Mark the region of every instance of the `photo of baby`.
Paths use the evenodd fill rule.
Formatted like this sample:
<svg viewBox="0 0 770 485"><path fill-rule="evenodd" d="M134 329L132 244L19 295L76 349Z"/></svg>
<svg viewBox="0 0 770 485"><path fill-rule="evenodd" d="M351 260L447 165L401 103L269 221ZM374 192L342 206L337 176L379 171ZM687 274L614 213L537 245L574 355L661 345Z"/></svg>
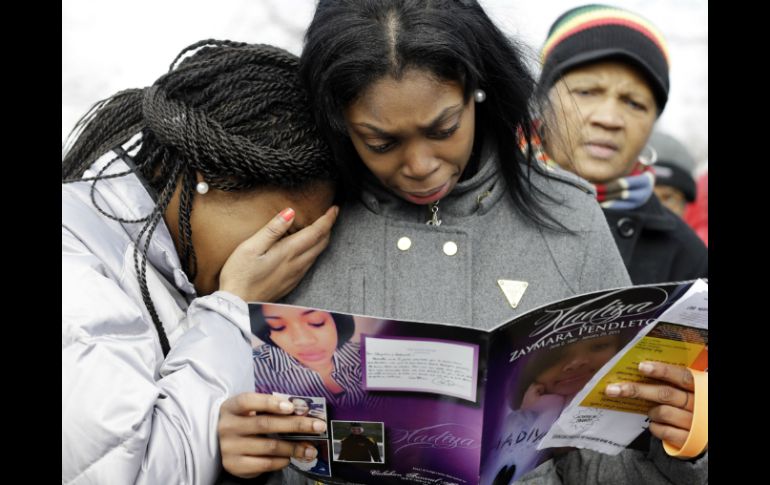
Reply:
<svg viewBox="0 0 770 485"><path fill-rule="evenodd" d="M588 383L598 370L614 356L632 336L616 333L584 338L561 346L532 354L519 372L512 373L507 386L509 411L502 424L499 438L490 453L491 466L487 467L488 474L482 481L498 485L508 485L549 456L550 450L537 450L537 445L575 395Z"/></svg>
<svg viewBox="0 0 770 485"><path fill-rule="evenodd" d="M511 389L510 400L511 410L543 409L547 405L558 405L562 408L587 384L597 371L617 353L626 343L619 333L583 339L546 352L540 353L527 363L521 375L516 378L517 384Z"/></svg>

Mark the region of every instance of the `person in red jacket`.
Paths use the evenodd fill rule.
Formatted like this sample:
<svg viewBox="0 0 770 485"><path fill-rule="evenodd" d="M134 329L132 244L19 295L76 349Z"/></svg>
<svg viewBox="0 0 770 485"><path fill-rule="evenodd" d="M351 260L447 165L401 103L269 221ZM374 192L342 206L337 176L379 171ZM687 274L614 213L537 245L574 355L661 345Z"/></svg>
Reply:
<svg viewBox="0 0 770 485"><path fill-rule="evenodd" d="M688 205L685 211L684 218L687 223L703 241L705 245L708 245L708 171L706 167L705 172L698 176L696 184L697 188L697 195L694 203Z"/></svg>

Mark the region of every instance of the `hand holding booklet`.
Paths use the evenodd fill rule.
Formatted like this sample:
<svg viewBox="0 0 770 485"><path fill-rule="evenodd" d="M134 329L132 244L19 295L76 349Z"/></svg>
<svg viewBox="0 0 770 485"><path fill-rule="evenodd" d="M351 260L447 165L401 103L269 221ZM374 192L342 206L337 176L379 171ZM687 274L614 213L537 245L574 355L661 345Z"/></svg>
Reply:
<svg viewBox="0 0 770 485"><path fill-rule="evenodd" d="M387 483L508 484L551 457L551 447L576 446L617 454L644 430L649 403L627 398L610 398L602 394L606 383L646 379L633 371L641 359L673 363L703 370L707 369L707 282L699 281L630 287L584 294L540 307L487 331L425 322L400 321L286 305L253 303L249 305L254 343L254 364L257 393L278 393L295 403L295 411L329 422L326 436L281 436L285 439L310 440L319 452L314 460L292 460L292 467L325 482Z"/></svg>

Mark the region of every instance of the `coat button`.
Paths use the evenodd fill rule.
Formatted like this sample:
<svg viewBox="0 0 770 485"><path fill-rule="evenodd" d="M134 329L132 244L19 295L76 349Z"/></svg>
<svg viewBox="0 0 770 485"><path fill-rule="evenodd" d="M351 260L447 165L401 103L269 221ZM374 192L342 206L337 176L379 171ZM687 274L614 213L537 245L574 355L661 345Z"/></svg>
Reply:
<svg viewBox="0 0 770 485"><path fill-rule="evenodd" d="M618 230L620 235L625 238L629 238L633 236L636 230L633 222L630 218L626 217L620 219L617 223Z"/></svg>
<svg viewBox="0 0 770 485"><path fill-rule="evenodd" d="M443 251L446 255L450 256L454 256L457 253L458 249L457 244L451 241L447 241L443 246Z"/></svg>
<svg viewBox="0 0 770 485"><path fill-rule="evenodd" d="M412 243L409 237L402 237L398 240L397 245L398 249L402 251L406 251L411 247Z"/></svg>

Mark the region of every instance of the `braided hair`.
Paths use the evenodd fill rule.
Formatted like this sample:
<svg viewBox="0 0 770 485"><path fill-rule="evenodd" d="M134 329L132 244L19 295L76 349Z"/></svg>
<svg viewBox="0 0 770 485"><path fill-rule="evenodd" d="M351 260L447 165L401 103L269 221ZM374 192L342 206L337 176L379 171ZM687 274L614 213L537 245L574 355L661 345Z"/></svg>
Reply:
<svg viewBox="0 0 770 485"><path fill-rule="evenodd" d="M178 184L182 186L179 201L179 247L182 267L191 281L195 278L197 267L190 220L197 171L211 187L226 191L244 191L267 186L288 189L297 188L316 180L334 180L336 176L330 150L316 129L306 96L297 77L298 58L285 50L272 46L209 39L187 46L173 61L168 72L147 88L125 90L96 103L78 122L68 138L62 161L62 182L91 181L91 201L102 215L122 223L144 223L135 240L134 261L143 300L158 332L164 356L170 347L147 286L146 271L149 243L170 202ZM99 180L135 173L143 177L157 194L155 209L149 214L139 219L123 219L107 212L96 203L95 188ZM134 166L125 171L106 175L105 171L128 152L134 153ZM85 170L111 149L117 154L92 177L84 177Z"/></svg>

